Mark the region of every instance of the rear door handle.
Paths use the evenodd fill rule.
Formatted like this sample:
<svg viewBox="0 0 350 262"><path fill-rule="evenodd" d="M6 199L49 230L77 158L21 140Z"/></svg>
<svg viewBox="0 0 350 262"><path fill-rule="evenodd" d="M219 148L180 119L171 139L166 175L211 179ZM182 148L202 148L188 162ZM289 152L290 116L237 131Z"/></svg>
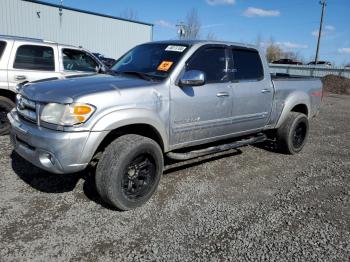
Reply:
<svg viewBox="0 0 350 262"><path fill-rule="evenodd" d="M27 79L26 76L22 75L17 75L13 77L16 79L14 80L23 81L21 80L26 80Z"/></svg>
<svg viewBox="0 0 350 262"><path fill-rule="evenodd" d="M269 89L263 89L262 88L261 93L269 93L272 91Z"/></svg>
<svg viewBox="0 0 350 262"><path fill-rule="evenodd" d="M229 93L227 92L219 92L218 94L217 92L217 97L228 97L229 95Z"/></svg>

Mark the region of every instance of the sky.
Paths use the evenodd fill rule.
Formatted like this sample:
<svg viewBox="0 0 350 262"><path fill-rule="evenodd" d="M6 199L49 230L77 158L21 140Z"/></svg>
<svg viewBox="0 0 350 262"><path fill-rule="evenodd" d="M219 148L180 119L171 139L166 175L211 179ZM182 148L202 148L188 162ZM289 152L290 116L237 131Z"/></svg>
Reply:
<svg viewBox="0 0 350 262"><path fill-rule="evenodd" d="M319 24L321 13L321 6L318 0L175 0L82 0L64 0L64 5L67 6L114 16L119 16L128 10L132 10L137 16L137 20L154 24L154 40L165 40L177 38L176 24L184 20L191 9L196 8L201 24L201 38L206 38L209 34L214 35L217 40L231 41L255 44L259 42L266 45L272 41L286 51L291 51L296 53L306 62L313 60L315 56ZM328 0L324 20L324 29L322 35L319 60L331 61L337 65L350 64L350 0ZM60 0L43 0L51 3L58 4Z"/></svg>

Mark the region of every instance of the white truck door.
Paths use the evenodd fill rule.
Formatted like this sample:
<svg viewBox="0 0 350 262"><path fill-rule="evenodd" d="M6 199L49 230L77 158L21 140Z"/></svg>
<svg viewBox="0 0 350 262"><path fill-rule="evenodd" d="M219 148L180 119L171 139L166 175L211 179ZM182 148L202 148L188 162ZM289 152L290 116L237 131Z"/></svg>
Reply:
<svg viewBox="0 0 350 262"><path fill-rule="evenodd" d="M59 78L60 76L59 69L57 61L58 61L57 47L43 43L35 43L15 42L12 51L8 66L8 76L9 88L14 91L17 84L25 82L29 82L34 81L45 79Z"/></svg>
<svg viewBox="0 0 350 262"><path fill-rule="evenodd" d="M9 54L11 49L12 43L11 41L0 40L0 89L8 89L8 78L7 67Z"/></svg>

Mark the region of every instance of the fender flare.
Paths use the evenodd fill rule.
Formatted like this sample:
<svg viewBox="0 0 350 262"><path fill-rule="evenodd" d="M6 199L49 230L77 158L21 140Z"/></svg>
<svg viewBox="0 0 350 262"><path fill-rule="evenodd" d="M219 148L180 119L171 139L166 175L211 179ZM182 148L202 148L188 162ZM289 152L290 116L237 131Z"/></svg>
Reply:
<svg viewBox="0 0 350 262"><path fill-rule="evenodd" d="M296 91L291 94L286 98L283 109L280 116L275 128L279 128L283 123L289 114L295 106L300 105L305 105L307 109L308 113L308 118L310 118L311 111L311 103L309 95L307 93L300 91Z"/></svg>
<svg viewBox="0 0 350 262"><path fill-rule="evenodd" d="M169 148L169 144L167 128L166 128L161 120L158 115L149 110L145 109L137 109L126 109L114 111L107 114L102 117L96 121L91 130L93 132L99 132L110 133L107 131L112 131L122 127L138 124L142 124L147 125L153 128L159 135L162 141L164 147L164 151L167 152Z"/></svg>

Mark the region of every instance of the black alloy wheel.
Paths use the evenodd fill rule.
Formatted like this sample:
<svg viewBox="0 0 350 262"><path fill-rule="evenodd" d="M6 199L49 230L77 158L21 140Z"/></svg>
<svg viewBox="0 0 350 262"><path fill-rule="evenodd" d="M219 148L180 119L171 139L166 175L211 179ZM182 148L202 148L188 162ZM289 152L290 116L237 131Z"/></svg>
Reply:
<svg viewBox="0 0 350 262"><path fill-rule="evenodd" d="M299 122L299 123L296 127L294 131L292 140L293 146L297 149L299 149L303 144L306 137L307 129L307 128L304 122Z"/></svg>
<svg viewBox="0 0 350 262"><path fill-rule="evenodd" d="M122 189L125 196L130 200L136 200L145 196L153 187L156 180L156 167L153 159L151 155L145 154L141 154L143 155L138 156L128 165L127 169L124 173L122 181Z"/></svg>

